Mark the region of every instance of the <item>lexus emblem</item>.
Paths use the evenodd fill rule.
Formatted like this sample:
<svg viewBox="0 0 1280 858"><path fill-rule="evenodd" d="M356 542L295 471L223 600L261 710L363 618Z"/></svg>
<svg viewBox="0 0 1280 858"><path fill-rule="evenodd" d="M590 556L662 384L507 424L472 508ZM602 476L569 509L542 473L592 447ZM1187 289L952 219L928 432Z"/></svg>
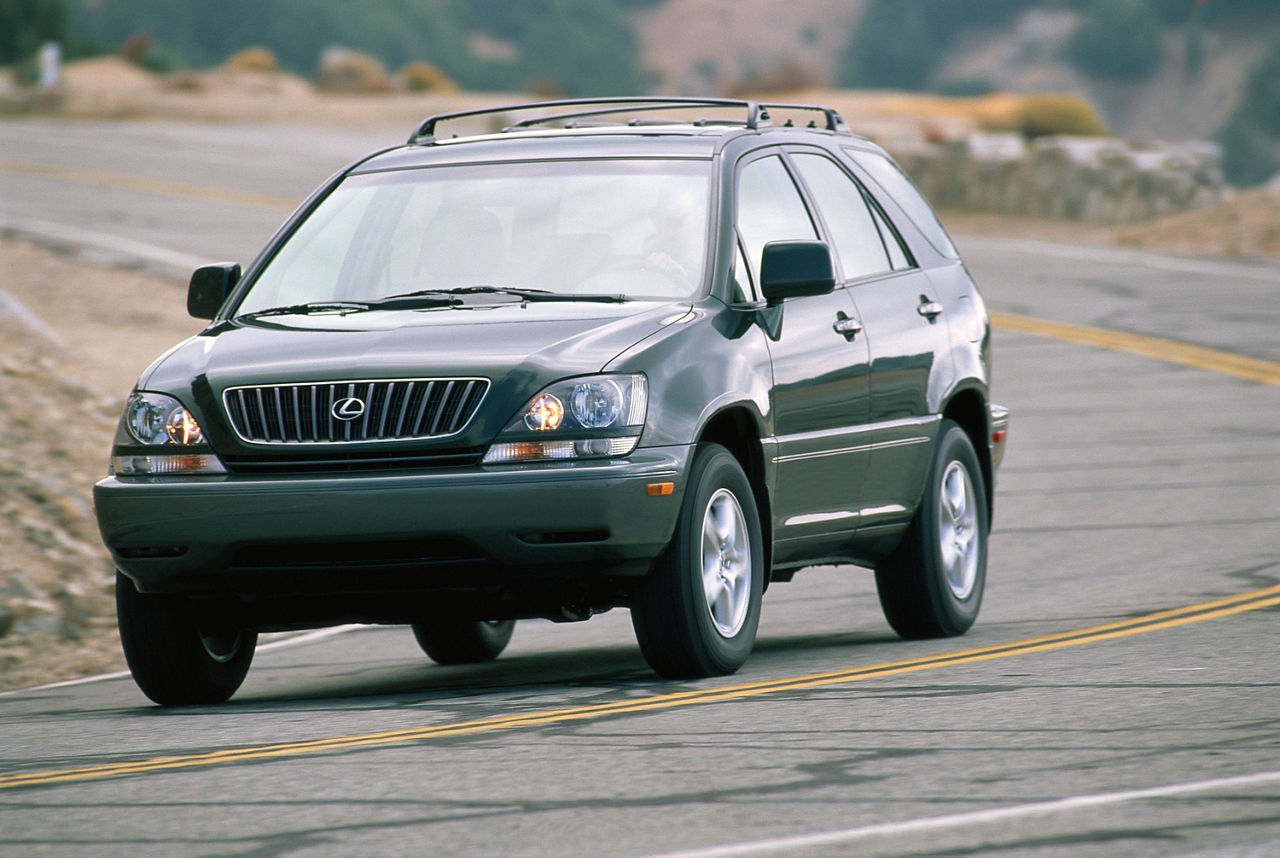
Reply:
<svg viewBox="0 0 1280 858"><path fill-rule="evenodd" d="M350 421L358 418L364 414L366 406L363 400L353 397L349 397L335 401L330 410L333 417L338 420L345 421Z"/></svg>

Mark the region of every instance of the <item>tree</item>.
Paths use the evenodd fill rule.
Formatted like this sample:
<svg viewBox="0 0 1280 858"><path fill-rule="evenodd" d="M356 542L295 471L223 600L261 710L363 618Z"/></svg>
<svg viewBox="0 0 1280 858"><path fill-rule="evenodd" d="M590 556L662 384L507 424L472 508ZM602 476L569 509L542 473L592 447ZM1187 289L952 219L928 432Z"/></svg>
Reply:
<svg viewBox="0 0 1280 858"><path fill-rule="evenodd" d="M64 45L68 42L69 30L68 15L63 0L0 0L0 65L17 64L30 59L45 42L54 41Z"/></svg>
<svg viewBox="0 0 1280 858"><path fill-rule="evenodd" d="M841 85L920 90L936 68L942 44L939 33L930 15L935 2L903 2L899 0L873 0L858 25L844 57L838 76Z"/></svg>
<svg viewBox="0 0 1280 858"><path fill-rule="evenodd" d="M1239 185L1260 184L1280 172L1280 38L1273 38L1263 56L1251 69L1243 85L1240 100L1215 138L1223 148L1223 170L1229 181Z"/></svg>
<svg viewBox="0 0 1280 858"><path fill-rule="evenodd" d="M837 79L842 85L864 87L881 87L918 90L930 83L948 43L956 33L967 28L1003 24L1027 6L1026 0L872 0L853 32L837 71Z"/></svg>
<svg viewBox="0 0 1280 858"><path fill-rule="evenodd" d="M648 84L639 69L638 50L633 31L623 15L623 6L634 6L637 0L522 0L516 3L505 0L453 0L452 6L467 28L513 43L517 56L510 62L476 62L453 73L464 86L486 88L547 89L573 96L643 94Z"/></svg>
<svg viewBox="0 0 1280 858"><path fill-rule="evenodd" d="M1157 69L1162 57L1161 22L1143 0L1107 0L1094 5L1074 32L1068 47L1069 58L1085 74L1121 79L1141 79L1149 76Z"/></svg>

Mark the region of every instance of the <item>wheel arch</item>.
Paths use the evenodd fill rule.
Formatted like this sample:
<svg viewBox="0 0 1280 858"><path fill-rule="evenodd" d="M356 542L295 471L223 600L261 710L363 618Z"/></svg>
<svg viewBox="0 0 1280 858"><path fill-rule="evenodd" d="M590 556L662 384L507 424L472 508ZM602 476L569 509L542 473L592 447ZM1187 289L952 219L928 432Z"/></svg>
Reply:
<svg viewBox="0 0 1280 858"><path fill-rule="evenodd" d="M755 410L744 403L727 406L713 414L698 434L697 443L717 443L729 450L743 469L752 488L759 515L762 537L766 575L764 582L766 589L769 583L768 571L772 562L772 519L764 450L761 441L762 432Z"/></svg>
<svg viewBox="0 0 1280 858"><path fill-rule="evenodd" d="M990 417L987 399L983 392L973 386L956 391L948 401L941 416L957 423L967 434L974 448L983 472L984 491L987 503L989 527L994 513L994 470L990 446Z"/></svg>

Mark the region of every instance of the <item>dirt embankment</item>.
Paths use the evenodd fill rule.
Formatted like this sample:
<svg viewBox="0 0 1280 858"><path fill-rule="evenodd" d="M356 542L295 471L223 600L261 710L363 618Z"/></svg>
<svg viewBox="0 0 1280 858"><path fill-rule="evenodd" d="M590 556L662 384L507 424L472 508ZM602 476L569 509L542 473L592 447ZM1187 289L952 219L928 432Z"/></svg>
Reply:
<svg viewBox="0 0 1280 858"><path fill-rule="evenodd" d="M1280 187L1240 192L1216 206L1196 211L1172 215L1148 223L1128 225L1117 229L1114 236L1116 243L1128 246L1179 253L1227 256L1280 256Z"/></svg>
<svg viewBox="0 0 1280 858"><path fill-rule="evenodd" d="M113 568L99 539L92 511L91 486L106 471L111 439L125 396L146 364L167 347L199 329L199 323L185 315L181 284L153 275L87 265L53 249L0 238L0 257L5 260L6 278L0 286L0 546L0 690L22 687L124 667L114 623Z"/></svg>

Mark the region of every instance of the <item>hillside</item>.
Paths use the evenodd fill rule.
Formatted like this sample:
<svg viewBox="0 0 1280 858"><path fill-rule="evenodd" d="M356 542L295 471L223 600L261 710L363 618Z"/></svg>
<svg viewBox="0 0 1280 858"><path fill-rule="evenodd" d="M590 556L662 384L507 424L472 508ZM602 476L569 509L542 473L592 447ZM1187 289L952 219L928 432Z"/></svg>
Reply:
<svg viewBox="0 0 1280 858"><path fill-rule="evenodd" d="M1212 137L1237 101L1247 71L1265 51L1267 31L1234 24L1204 32L1199 69L1194 75L1188 72L1187 27L1172 27L1161 36L1163 59L1149 78L1129 82L1085 75L1065 59L1068 43L1080 19L1076 12L1060 11L1032 11L1016 19L1012 26L979 29L965 33L949 51L936 78L939 84L947 80L986 80L996 89L1015 92L1066 91L1083 93L1095 104L1114 132L1126 137L1175 139Z"/></svg>
<svg viewBox="0 0 1280 858"><path fill-rule="evenodd" d="M1264 52L1268 37L1280 31L1280 18L1260 28L1257 21L1222 20L1199 30L1194 74L1189 72L1189 25L1171 25L1161 32L1162 59L1149 78L1129 82L1083 73L1067 60L1069 42L1081 20L1080 12L1057 2L1028 2L1025 10L999 25L965 28L946 41L938 66L925 82L925 88L943 92L965 86L1024 93L1061 91L1082 93L1095 103L1115 134L1138 138L1185 139L1212 138L1236 103L1247 71ZM635 15L641 62L663 94L691 94L776 83L788 90L839 83L838 67L851 36L867 8L869 0L791 0L784 19L777 18L778 0L667 0Z"/></svg>

